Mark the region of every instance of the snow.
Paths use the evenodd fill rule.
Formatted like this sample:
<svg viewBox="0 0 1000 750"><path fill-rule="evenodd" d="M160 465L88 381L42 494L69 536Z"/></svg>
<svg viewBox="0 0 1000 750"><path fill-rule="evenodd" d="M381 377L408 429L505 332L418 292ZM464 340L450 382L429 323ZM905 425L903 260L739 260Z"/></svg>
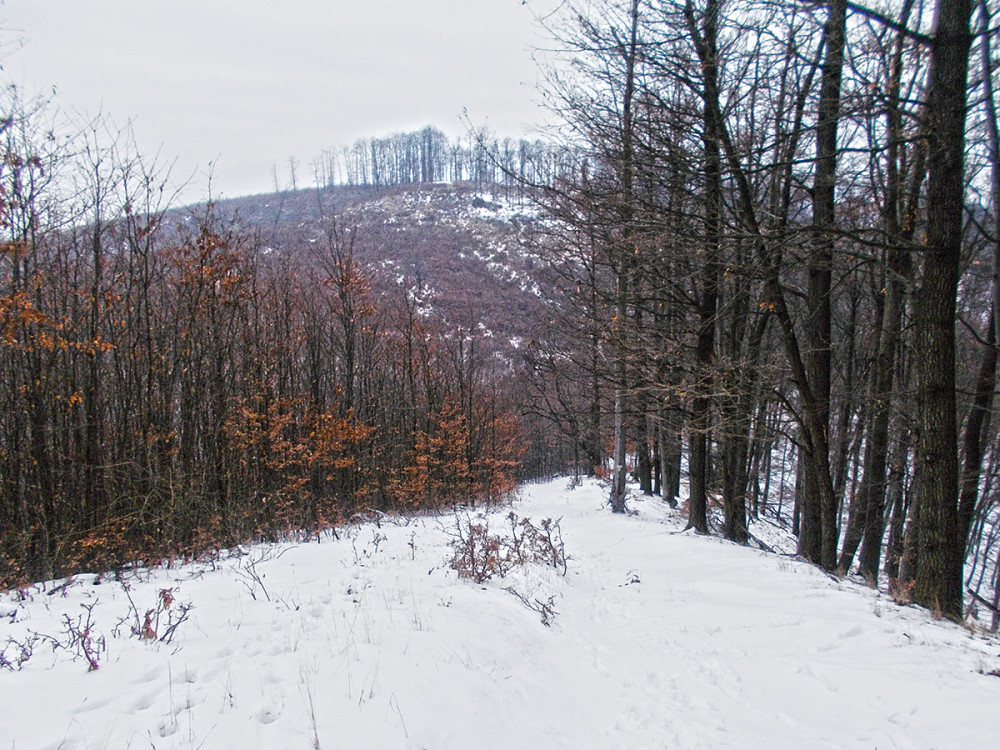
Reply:
<svg viewBox="0 0 1000 750"><path fill-rule="evenodd" d="M606 489L589 481L574 489L563 479L525 487L512 509L521 517L558 519L569 558L567 576L552 568L531 565L479 585L448 567L456 520L479 510L407 519L385 517L339 530L339 537L248 547L212 561L136 573L122 583L87 575L0 595L0 648L11 661L19 644L41 633L21 670L0 671L6 716L0 724L0 748L524 748L790 748L997 748L1000 689L1000 641L887 599L877 591L827 575L804 562L683 532L683 517L657 500L633 497L628 515L612 515L605 505ZM191 607L168 643L133 635L137 612L161 609L158 636L186 604ZM80 630L89 612L91 646L103 640L96 672L67 648L67 619ZM549 627L507 587L529 601L551 597L556 614ZM511 508L499 508L486 519L498 531ZM169 589L174 602L163 610L162 589Z"/></svg>
<svg viewBox="0 0 1000 750"><path fill-rule="evenodd" d="M541 216L541 212L536 204L514 199L503 193L497 192L485 192L478 195L471 211L472 215L479 218L507 222L518 220L532 220L537 219Z"/></svg>

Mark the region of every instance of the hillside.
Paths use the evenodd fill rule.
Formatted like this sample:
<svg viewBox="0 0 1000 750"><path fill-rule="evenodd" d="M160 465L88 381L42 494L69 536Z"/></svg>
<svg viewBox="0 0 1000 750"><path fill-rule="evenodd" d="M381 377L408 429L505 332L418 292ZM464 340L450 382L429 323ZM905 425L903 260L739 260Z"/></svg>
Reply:
<svg viewBox="0 0 1000 750"><path fill-rule="evenodd" d="M1 748L436 748L738 748L742 750L986 748L996 746L1000 732L993 712L1000 697L1000 643L912 607L900 607L876 591L831 577L804 562L681 532L684 520L662 503L634 498L635 513L612 516L597 483L570 489L565 479L526 487L511 509L358 522L330 537L243 548L236 553L184 566L133 573L119 582L87 575L10 592L0 599L0 646L9 662L29 643L31 655L16 671L1 673L8 717L0 726ZM470 518L503 535L509 510L535 523L557 517L568 558L567 573L532 563L478 585L449 567L457 524ZM85 625L96 672L69 635ZM538 611L548 606L548 628Z"/></svg>
<svg viewBox="0 0 1000 750"><path fill-rule="evenodd" d="M377 272L381 280L409 286L419 298L424 312L436 311L455 326L489 332L505 343L526 338L540 314L542 292L537 279L540 269L530 249L530 238L537 219L537 210L529 201L497 186L476 187L470 183L439 184L419 183L382 189L346 186L245 197L218 202L213 209L223 221L236 218L240 224L257 229L266 245L280 252L300 253L323 244L326 223L332 219L342 228L356 233L355 258ZM192 207L186 210L197 214L204 207Z"/></svg>

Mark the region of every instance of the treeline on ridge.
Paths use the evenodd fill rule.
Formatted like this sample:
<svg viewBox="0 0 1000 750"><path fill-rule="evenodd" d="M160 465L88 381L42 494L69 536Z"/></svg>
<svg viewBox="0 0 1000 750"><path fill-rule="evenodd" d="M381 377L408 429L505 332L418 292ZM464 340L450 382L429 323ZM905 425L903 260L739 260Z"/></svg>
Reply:
<svg viewBox="0 0 1000 750"><path fill-rule="evenodd" d="M418 131L394 133L386 136L358 139L352 146L328 149L310 162L315 184L322 187L347 186L370 186L380 188L410 184L440 182L455 183L466 182L481 188L485 186L497 187L523 195L528 185L552 184L571 167L566 149L539 139L499 137L485 128L470 132L463 138L451 139L436 127L428 126Z"/></svg>

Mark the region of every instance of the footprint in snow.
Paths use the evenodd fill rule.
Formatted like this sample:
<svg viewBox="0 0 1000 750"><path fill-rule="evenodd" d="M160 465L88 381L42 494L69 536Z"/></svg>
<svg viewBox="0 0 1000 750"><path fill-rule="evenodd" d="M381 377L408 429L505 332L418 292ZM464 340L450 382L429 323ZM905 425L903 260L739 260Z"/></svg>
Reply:
<svg viewBox="0 0 1000 750"><path fill-rule="evenodd" d="M75 715L100 709L110 704L113 700L109 699L104 699L96 700L84 699L83 703L72 710L71 713Z"/></svg>
<svg viewBox="0 0 1000 750"><path fill-rule="evenodd" d="M157 696L157 692L146 692L139 697L132 705L131 710L134 712L143 711L149 709L155 702Z"/></svg>
<svg viewBox="0 0 1000 750"><path fill-rule="evenodd" d="M155 667L148 670L141 675L138 679L133 682L133 684L142 684L156 681L158 679L163 675L164 669L161 667Z"/></svg>
<svg viewBox="0 0 1000 750"><path fill-rule="evenodd" d="M257 714L255 718L262 724L267 725L274 723L280 716L280 712L273 708L269 707L262 708Z"/></svg>
<svg viewBox="0 0 1000 750"><path fill-rule="evenodd" d="M854 626L848 630L838 634L838 638L843 639L847 639L856 637L862 635L864 631L861 626Z"/></svg>
<svg viewBox="0 0 1000 750"><path fill-rule="evenodd" d="M162 720L158 728L158 733L161 738L166 738L176 733L178 729L176 718L172 715L170 715Z"/></svg>

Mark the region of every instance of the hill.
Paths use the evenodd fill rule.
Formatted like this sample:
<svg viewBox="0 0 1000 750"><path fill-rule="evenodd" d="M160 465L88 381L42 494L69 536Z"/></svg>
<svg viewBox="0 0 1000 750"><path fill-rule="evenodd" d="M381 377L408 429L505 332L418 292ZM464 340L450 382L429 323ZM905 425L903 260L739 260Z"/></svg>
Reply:
<svg viewBox="0 0 1000 750"><path fill-rule="evenodd" d="M543 293L539 285L541 272L530 242L538 220L538 210L523 196L496 185L478 186L471 183L416 183L386 188L341 186L252 196L221 201L212 208L222 221L234 220L259 232L264 243L278 252L300 253L323 244L329 222L335 221L341 229L356 233L355 258L378 272L379 280L411 287L426 315L435 310L452 325L488 333L508 345L529 336L541 309ZM186 214L204 212L204 205L185 209Z"/></svg>

